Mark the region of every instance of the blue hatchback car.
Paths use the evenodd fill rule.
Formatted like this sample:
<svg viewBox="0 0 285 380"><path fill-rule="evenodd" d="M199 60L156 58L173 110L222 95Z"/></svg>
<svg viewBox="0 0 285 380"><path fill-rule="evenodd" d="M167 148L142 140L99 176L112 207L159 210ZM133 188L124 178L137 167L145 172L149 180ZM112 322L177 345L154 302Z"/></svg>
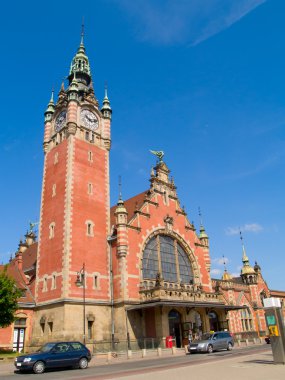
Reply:
<svg viewBox="0 0 285 380"><path fill-rule="evenodd" d="M79 342L73 341L75 342L62 342L46 343L38 352L30 354L23 355L16 358L14 363L16 368L20 371L32 370L34 373L39 374L43 373L46 369L51 368L74 367L84 369L88 367L88 363L91 359L91 354L88 348Z"/></svg>

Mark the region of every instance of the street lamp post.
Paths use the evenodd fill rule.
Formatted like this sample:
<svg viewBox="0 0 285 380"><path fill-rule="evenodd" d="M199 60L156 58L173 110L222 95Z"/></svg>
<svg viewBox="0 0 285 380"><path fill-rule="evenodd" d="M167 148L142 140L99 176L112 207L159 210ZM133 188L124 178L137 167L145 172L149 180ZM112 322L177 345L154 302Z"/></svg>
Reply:
<svg viewBox="0 0 285 380"><path fill-rule="evenodd" d="M77 276L76 283L75 281L76 286L81 287L82 285L83 291L83 340L84 346L86 343L86 329L85 314L86 316L85 309L85 303L86 305L85 298L85 285L86 287L85 280L85 263L83 263L83 265L80 271L78 273L77 271Z"/></svg>

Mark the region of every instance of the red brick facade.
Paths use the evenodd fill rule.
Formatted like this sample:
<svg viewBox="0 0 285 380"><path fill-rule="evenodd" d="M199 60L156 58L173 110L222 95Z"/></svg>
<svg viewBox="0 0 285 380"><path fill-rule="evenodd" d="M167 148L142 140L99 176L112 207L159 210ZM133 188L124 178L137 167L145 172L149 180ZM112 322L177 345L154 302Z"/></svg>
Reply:
<svg viewBox="0 0 285 380"><path fill-rule="evenodd" d="M32 228L27 237L27 241L20 244L16 257L8 265L10 273L26 292L25 299L19 300L18 323L25 321L25 347L32 348L48 340L67 339L85 339L87 343L130 340L137 341L147 338L157 339L161 344L169 334L175 336L177 346L182 346L187 341L190 328L194 334L219 329L228 329L241 337L249 335L255 336L267 334L262 298L272 296L285 300L285 292L270 291L262 277L258 264L252 269L244 250L242 276L234 279L226 272L221 280L210 278L211 263L208 237L202 224L198 233L189 220L185 211L180 205L174 181L169 178L169 169L160 156L151 174L149 189L125 202L120 198L117 205L109 209L109 162L111 114L110 104L106 93L101 110L93 92L88 59L82 42L73 60L67 90L62 85L56 105L51 98L45 116L44 147L45 155L39 230L39 243L35 243ZM21 326L13 325L0 331L0 346L12 347L16 330ZM75 286L79 275L84 288Z"/></svg>

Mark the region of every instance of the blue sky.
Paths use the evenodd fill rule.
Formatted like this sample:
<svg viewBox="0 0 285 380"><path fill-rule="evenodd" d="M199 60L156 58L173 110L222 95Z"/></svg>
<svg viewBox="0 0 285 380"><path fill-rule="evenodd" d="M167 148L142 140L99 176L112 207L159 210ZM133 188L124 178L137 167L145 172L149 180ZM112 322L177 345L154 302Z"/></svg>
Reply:
<svg viewBox="0 0 285 380"><path fill-rule="evenodd" d="M4 3L1 8L1 83L0 176L1 180L0 195L1 225L0 262L7 262L11 254L17 250L19 240L26 232L29 221L38 221L39 214L43 158L43 116L53 85L57 94L62 80L68 73L70 62L80 42L81 20L85 17L85 44L91 64L96 96L102 101L106 81L113 111L111 165L111 204L116 203L118 195L118 175L122 176L123 198L128 198L148 188L151 166L156 162L148 149L165 150L165 159L178 188L178 194L190 220L199 228L198 208L201 207L203 221L210 238L213 277L220 277L223 270L221 258L224 254L229 272L239 274L242 252L238 230L242 229L246 251L253 266L256 259L270 288L285 290L284 274L285 260L284 178L285 150L285 25L284 20L285 2L281 0L179 0L96 0L83 2L81 10L77 1L50 1L44 5L36 1L17 1Z"/></svg>

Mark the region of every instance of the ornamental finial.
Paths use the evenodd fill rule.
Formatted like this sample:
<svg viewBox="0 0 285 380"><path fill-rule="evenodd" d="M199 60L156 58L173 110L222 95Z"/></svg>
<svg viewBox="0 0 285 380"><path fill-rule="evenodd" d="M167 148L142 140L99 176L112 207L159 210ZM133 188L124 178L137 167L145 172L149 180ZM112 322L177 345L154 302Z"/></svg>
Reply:
<svg viewBox="0 0 285 380"><path fill-rule="evenodd" d="M156 151L150 150L150 152L156 156L159 160L159 162L163 162L164 152L162 151Z"/></svg>

